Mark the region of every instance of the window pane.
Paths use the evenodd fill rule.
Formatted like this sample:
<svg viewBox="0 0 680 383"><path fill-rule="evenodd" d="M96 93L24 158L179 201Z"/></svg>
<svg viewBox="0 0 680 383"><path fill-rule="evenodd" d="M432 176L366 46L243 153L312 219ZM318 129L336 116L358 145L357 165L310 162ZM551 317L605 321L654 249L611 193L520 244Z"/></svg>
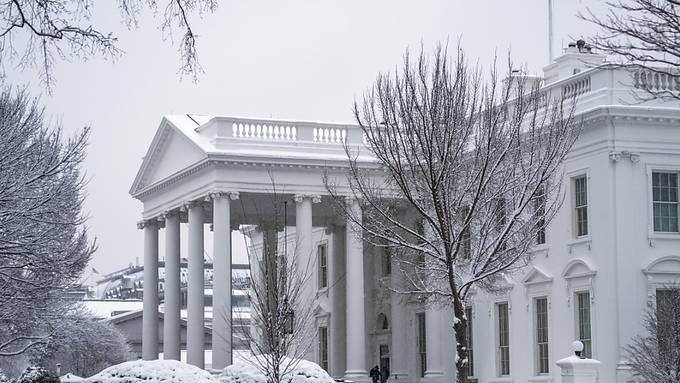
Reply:
<svg viewBox="0 0 680 383"><path fill-rule="evenodd" d="M498 344L499 366L499 376L510 375L509 342L509 332L508 303L501 303L497 305L498 315L498 337L499 335Z"/></svg>
<svg viewBox="0 0 680 383"><path fill-rule="evenodd" d="M535 324L536 328L537 356L537 370L539 374L545 374L549 373L548 337L548 321L547 298L537 298L535 301L535 306L536 320Z"/></svg>
<svg viewBox="0 0 680 383"><path fill-rule="evenodd" d="M468 359L467 376L474 376L474 354L473 347L474 343L473 338L473 331L472 310L471 306L465 309L465 313L467 320L467 328L466 333L467 343Z"/></svg>
<svg viewBox="0 0 680 383"><path fill-rule="evenodd" d="M581 292L576 294L576 304L578 323L578 333L579 339L584 345L583 355L587 358L592 358L591 322L590 319L590 292Z"/></svg>
<svg viewBox="0 0 680 383"><path fill-rule="evenodd" d="M588 235L588 211L587 180L586 175L574 178L574 182L575 220L575 229L577 237Z"/></svg>
<svg viewBox="0 0 680 383"><path fill-rule="evenodd" d="M425 316L425 312L416 314L417 329L418 351L418 361L420 369L419 373L421 377L424 377L427 370L426 343L426 335Z"/></svg>

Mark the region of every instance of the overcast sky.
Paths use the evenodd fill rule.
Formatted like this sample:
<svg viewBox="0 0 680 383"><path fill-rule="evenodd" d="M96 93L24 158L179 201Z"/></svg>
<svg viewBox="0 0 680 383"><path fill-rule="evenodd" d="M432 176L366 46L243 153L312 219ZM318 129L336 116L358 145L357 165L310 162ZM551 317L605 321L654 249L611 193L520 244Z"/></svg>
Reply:
<svg viewBox="0 0 680 383"><path fill-rule="evenodd" d="M101 273L110 272L143 258L143 238L136 226L142 206L127 193L163 114L182 113L351 122L351 103L369 86L379 71L391 70L399 64L406 47L419 48L421 41L428 50L438 41L456 41L459 36L468 56L488 65L496 50L503 57L510 48L515 62L526 64L531 72L538 73L548 63L547 0L474 1L466 0L330 0L221 1L217 13L194 19L193 30L200 35L198 43L200 61L205 71L197 85L177 76L179 55L170 41L163 42L155 20L148 14L141 18L140 29L129 31L121 24L116 2L96 2L94 24L118 34L125 55L115 62L94 59L86 62L60 63L56 68L57 84L52 95L46 95L34 72L9 73L10 84L28 84L35 95L40 95L51 119L62 123L67 132L92 125L92 136L85 168L91 180L86 203L91 235L96 236L99 248L91 264ZM554 0L556 53L574 37L587 36L595 32L593 27L577 19L576 12L589 6L600 12L597 0Z"/></svg>

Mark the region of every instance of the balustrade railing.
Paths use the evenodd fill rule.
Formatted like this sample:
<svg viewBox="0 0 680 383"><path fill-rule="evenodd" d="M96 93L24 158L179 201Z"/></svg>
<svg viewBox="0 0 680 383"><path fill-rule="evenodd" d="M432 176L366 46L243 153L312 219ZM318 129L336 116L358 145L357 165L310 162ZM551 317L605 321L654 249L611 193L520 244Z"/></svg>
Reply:
<svg viewBox="0 0 680 383"><path fill-rule="evenodd" d="M680 83L679 78L668 73L657 72L646 69L639 69L633 72L634 88L658 92L676 92L680 91Z"/></svg>

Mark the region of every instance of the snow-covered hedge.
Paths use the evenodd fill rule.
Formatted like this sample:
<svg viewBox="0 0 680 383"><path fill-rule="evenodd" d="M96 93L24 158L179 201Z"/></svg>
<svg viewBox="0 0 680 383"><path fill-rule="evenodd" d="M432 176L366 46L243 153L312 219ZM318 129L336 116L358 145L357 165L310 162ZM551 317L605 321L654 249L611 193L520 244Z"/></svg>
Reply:
<svg viewBox="0 0 680 383"><path fill-rule="evenodd" d="M28 367L22 374L15 382L18 383L59 383L59 377L56 375L41 367Z"/></svg>
<svg viewBox="0 0 680 383"><path fill-rule="evenodd" d="M285 373L282 379L283 383L334 383L334 379L329 376L327 372L318 365L312 362L305 360L299 360L294 362L287 358L282 365L294 366L289 372ZM267 383L267 379L260 369L251 363L241 360L235 360L234 364L225 368L219 376L220 383Z"/></svg>
<svg viewBox="0 0 680 383"><path fill-rule="evenodd" d="M85 380L88 383L147 383L151 382L158 383L215 383L215 380L210 373L197 367L182 362L171 360L164 360L140 361L131 361L112 366Z"/></svg>

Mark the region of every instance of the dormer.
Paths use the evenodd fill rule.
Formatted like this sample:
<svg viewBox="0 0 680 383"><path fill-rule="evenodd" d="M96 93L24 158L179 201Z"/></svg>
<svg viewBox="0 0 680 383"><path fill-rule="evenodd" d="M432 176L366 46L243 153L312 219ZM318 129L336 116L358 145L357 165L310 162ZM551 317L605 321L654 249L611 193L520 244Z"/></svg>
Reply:
<svg viewBox="0 0 680 383"><path fill-rule="evenodd" d="M571 76L591 68L602 65L605 59L604 55L593 52L592 47L583 40L579 40L569 44L563 55L555 59L555 61L544 68L544 77L546 85Z"/></svg>

